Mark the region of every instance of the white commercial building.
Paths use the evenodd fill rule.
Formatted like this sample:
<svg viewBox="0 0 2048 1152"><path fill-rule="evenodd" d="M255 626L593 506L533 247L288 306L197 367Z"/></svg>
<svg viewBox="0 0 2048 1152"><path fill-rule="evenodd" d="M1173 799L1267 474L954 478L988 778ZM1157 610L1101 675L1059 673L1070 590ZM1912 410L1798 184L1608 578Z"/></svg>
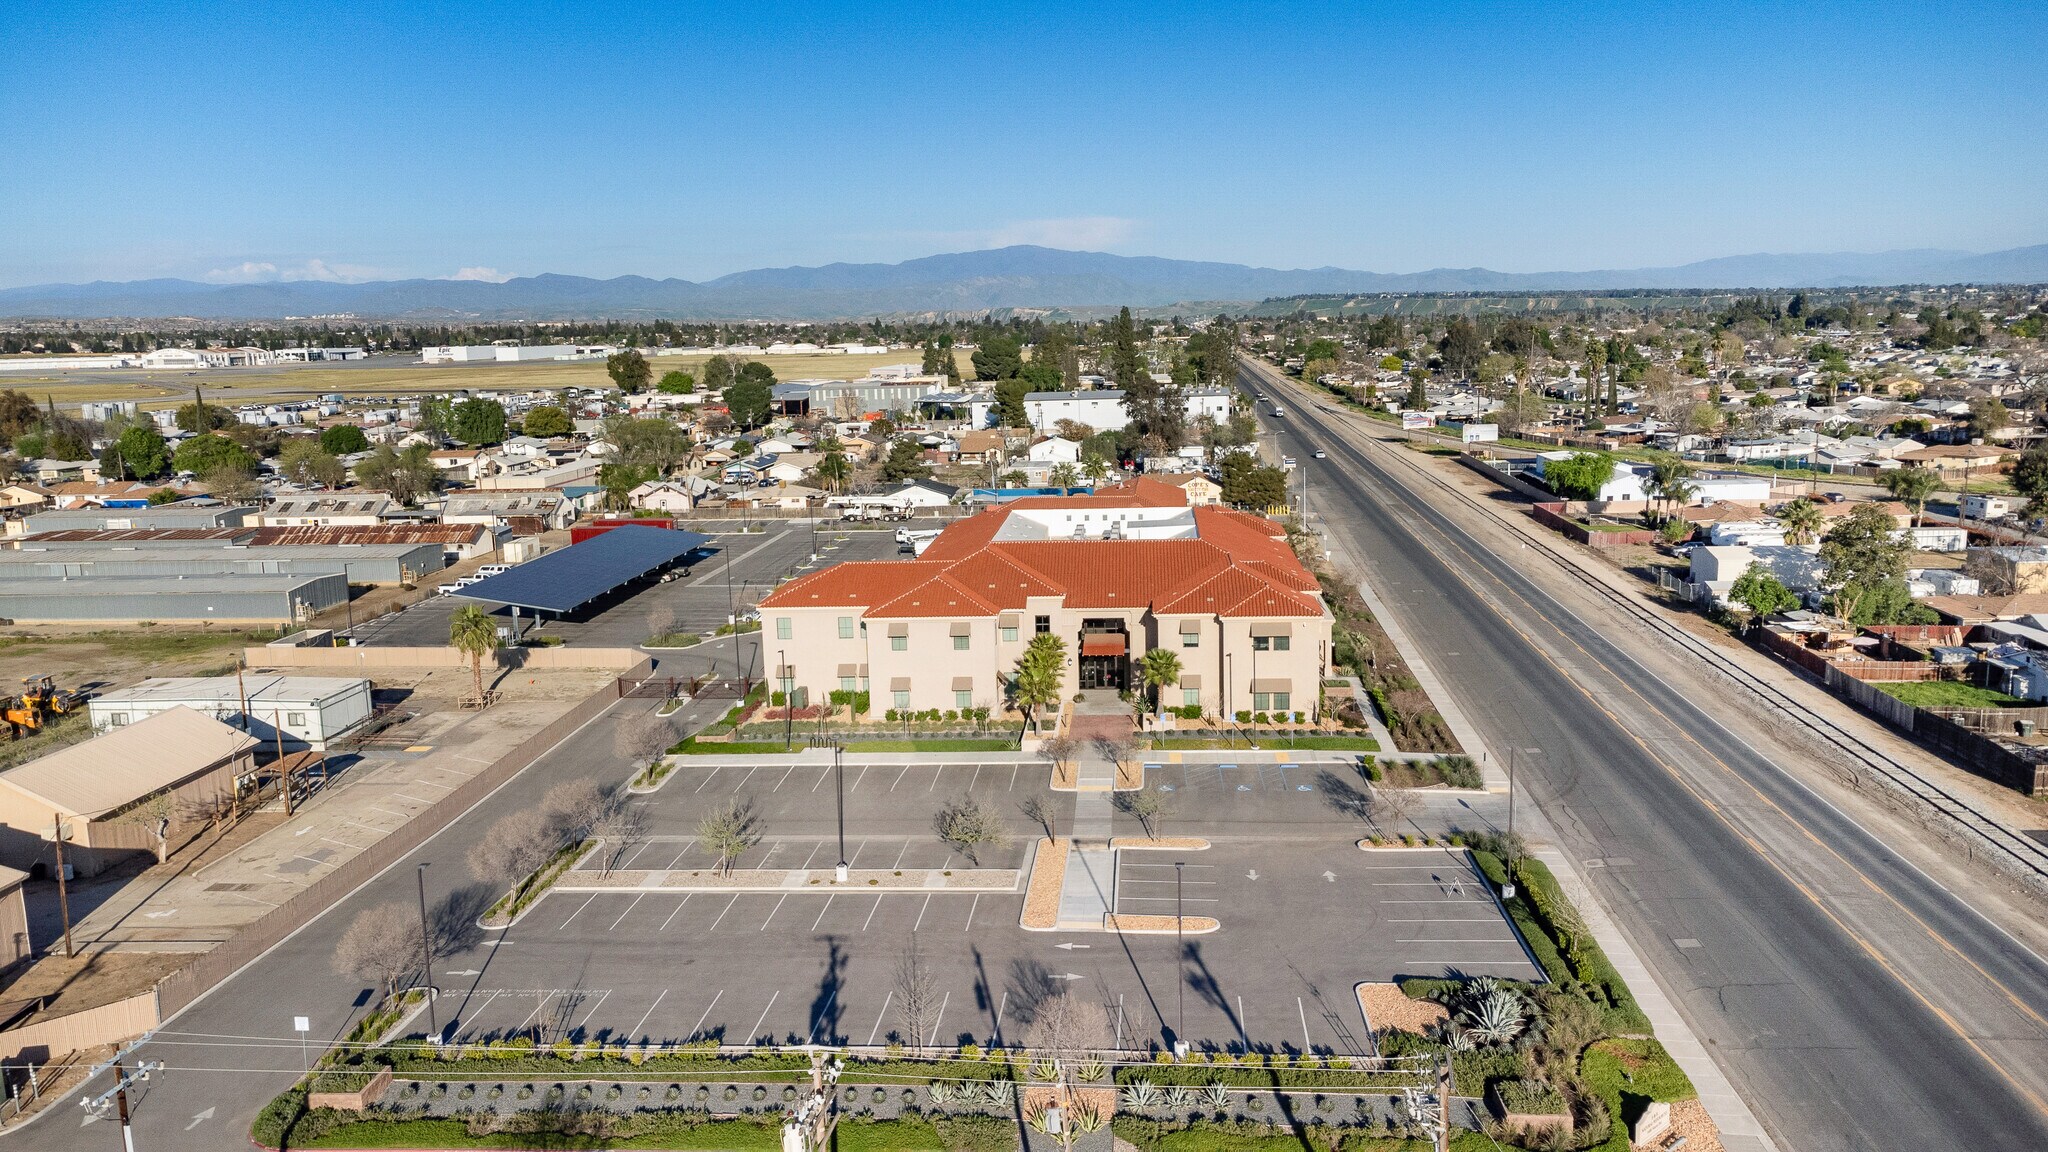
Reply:
<svg viewBox="0 0 2048 1152"><path fill-rule="evenodd" d="M325 750L329 744L365 724L373 714L370 680L361 678L311 677L251 672L240 676L148 679L132 688L114 690L89 701L89 718L96 732L125 727L172 708L183 706L242 730L274 750L281 730L285 748Z"/></svg>
<svg viewBox="0 0 2048 1152"><path fill-rule="evenodd" d="M1124 391L1117 389L1095 389L1082 391L1026 393L1024 403L1027 419L1033 429L1042 433L1053 431L1062 420L1071 420L1099 431L1121 430L1130 422L1124 402ZM1186 392L1182 401L1186 418L1190 423L1205 415L1219 424L1229 419L1230 395L1225 390L1199 389Z"/></svg>
<svg viewBox="0 0 2048 1152"><path fill-rule="evenodd" d="M500 349L493 345L475 346L435 346L421 348L421 362L427 364L458 363L497 361Z"/></svg>

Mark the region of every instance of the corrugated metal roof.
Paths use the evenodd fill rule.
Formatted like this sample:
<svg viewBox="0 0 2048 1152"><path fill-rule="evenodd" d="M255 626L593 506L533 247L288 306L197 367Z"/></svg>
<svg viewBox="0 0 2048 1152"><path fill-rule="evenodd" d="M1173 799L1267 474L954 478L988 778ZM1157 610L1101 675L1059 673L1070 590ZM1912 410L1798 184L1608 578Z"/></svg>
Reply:
<svg viewBox="0 0 2048 1152"><path fill-rule="evenodd" d="M0 786L9 786L69 816L94 817L162 792L247 750L258 743L253 737L189 708L177 707L1 773Z"/></svg>
<svg viewBox="0 0 2048 1152"><path fill-rule="evenodd" d="M206 702L239 708L244 695L253 704L258 702L279 704L312 703L368 686L367 678L297 676L247 672L239 680L234 676L153 678L130 687L110 691L92 699L95 705Z"/></svg>

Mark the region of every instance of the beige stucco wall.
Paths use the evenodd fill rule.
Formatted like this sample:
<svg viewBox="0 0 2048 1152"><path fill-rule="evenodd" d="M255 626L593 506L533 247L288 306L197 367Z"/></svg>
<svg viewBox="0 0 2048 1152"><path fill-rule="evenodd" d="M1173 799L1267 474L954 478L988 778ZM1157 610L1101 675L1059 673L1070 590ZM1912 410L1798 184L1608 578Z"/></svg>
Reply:
<svg viewBox="0 0 2048 1152"><path fill-rule="evenodd" d="M1119 618L1126 623L1133 663L1150 648L1165 647L1180 657L1183 674L1199 677L1201 706L1214 714L1253 709L1252 679L1287 682L1291 711L1315 712L1332 628L1328 616L1259 621L1178 615L1155 617L1146 609L1068 609L1041 598L1019 611L1016 640L1001 640L999 616L867 619L854 607L794 607L768 610L764 615L764 662L775 677L785 653L795 681L817 703L839 687L839 666L867 664L872 713L879 716L895 705L893 684L908 679L911 709L953 709L955 678L971 679L973 706L1001 707L1001 676L1008 674L1034 635L1036 615L1051 615L1051 629L1068 645L1061 698L1077 691L1082 621ZM1252 624L1284 624L1289 630L1289 651L1253 652ZM1187 618L1202 623L1196 648L1183 647L1179 625ZM951 633L956 621L969 625L968 649L955 649ZM888 636L892 625L902 625L907 634L904 651L895 651ZM1180 707L1183 693L1177 685L1166 690L1164 704ZM837 622L844 616L854 621L852 638L841 639ZM789 620L788 639L778 638L777 620ZM1132 686L1140 682L1133 666Z"/></svg>

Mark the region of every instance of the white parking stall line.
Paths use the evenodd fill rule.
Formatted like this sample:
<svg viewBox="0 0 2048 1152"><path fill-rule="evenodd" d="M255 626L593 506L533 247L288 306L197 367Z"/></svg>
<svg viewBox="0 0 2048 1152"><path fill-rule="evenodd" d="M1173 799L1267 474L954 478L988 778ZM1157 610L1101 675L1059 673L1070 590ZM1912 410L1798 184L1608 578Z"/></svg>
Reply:
<svg viewBox="0 0 2048 1152"><path fill-rule="evenodd" d="M808 869L811 861L823 846L823 842L821 841L814 846L810 854L809 853L800 869Z"/></svg>
<svg viewBox="0 0 2048 1152"><path fill-rule="evenodd" d="M978 907L979 894L976 893L970 906L970 913L963 931L972 931L972 924L975 913Z"/></svg>
<svg viewBox="0 0 2048 1152"><path fill-rule="evenodd" d="M714 921L707 931L715 930L719 923L722 922L724 915L728 913L739 898L739 894L735 893L730 899L728 904Z"/></svg>
<svg viewBox="0 0 2048 1152"><path fill-rule="evenodd" d="M695 842L696 837L691 837L686 840L683 847L667 867L672 871L688 852Z"/></svg>
<svg viewBox="0 0 2048 1152"><path fill-rule="evenodd" d="M859 786L870 766L863 766L852 785L848 786L850 791L857 790Z"/></svg>
<svg viewBox="0 0 2048 1152"><path fill-rule="evenodd" d="M903 858L906 854L910 845L906 839L892 867L897 869L901 868Z"/></svg>
<svg viewBox="0 0 2048 1152"><path fill-rule="evenodd" d="M1007 991L1004 991L999 1001L999 1007L994 1019L992 1040L1000 1040L1002 1035L1001 1030L1002 1021L1007 1005Z"/></svg>
<svg viewBox="0 0 2048 1152"><path fill-rule="evenodd" d="M818 1030L830 1013L832 1006L836 1001L838 989L836 986L828 995L827 1001L820 1008L815 1018L807 1039L807 1043L815 1044Z"/></svg>
<svg viewBox="0 0 2048 1152"><path fill-rule="evenodd" d="M935 1038L941 1036L940 1023L950 999L950 990L942 998L941 1006L935 1014L929 1035Z"/></svg>
<svg viewBox="0 0 2048 1152"><path fill-rule="evenodd" d="M1021 765L1014 765L1012 778L1008 790L1014 791L1018 774L1021 770Z"/></svg>
<svg viewBox="0 0 2048 1152"><path fill-rule="evenodd" d="M978 782L979 773L982 765L976 763L968 788L970 794L974 787ZM938 778L935 774L934 781L934 786Z"/></svg>
<svg viewBox="0 0 2048 1152"><path fill-rule="evenodd" d="M686 893L682 900L676 906L667 919L666 918L658 931L664 931L690 900L694 893Z"/></svg>
<svg viewBox="0 0 2048 1152"><path fill-rule="evenodd" d="M788 780L789 776L793 773L795 765L793 763L785 772L784 776L778 780L777 784L770 791L779 791L780 787Z"/></svg>
<svg viewBox="0 0 2048 1152"><path fill-rule="evenodd" d="M1305 1007L1301 998L1297 996L1297 1004L1303 1030L1304 1042L1303 1054L1313 1052L1313 1047L1305 1014Z"/></svg>
<svg viewBox="0 0 2048 1152"><path fill-rule="evenodd" d="M637 905L644 896L644 893L635 895L633 900L628 906L607 930L608 932L616 929Z"/></svg>
<svg viewBox="0 0 2048 1152"><path fill-rule="evenodd" d="M878 895L876 901L863 925L862 932L866 931L884 899L884 895Z"/></svg>
<svg viewBox="0 0 2048 1152"><path fill-rule="evenodd" d="M864 838L858 845L848 861L849 866L853 864L864 849L868 841Z"/></svg>
<svg viewBox="0 0 2048 1152"><path fill-rule="evenodd" d="M666 995L667 989L664 988L657 996L654 1002L628 1035L629 1040L637 1039L645 1034L641 1031L655 1009Z"/></svg>
<svg viewBox="0 0 2048 1152"><path fill-rule="evenodd" d="M893 998L893 989L885 997L884 1005L878 1015L873 1029L867 1043L871 1047L875 1044L886 1016L888 1009Z"/></svg>
<svg viewBox="0 0 2048 1152"><path fill-rule="evenodd" d="M889 790L893 792L907 774L910 766L906 764L899 773L899 776L892 783Z"/></svg>
<svg viewBox="0 0 2048 1152"><path fill-rule="evenodd" d="M752 775L758 770L759 766L750 767L746 775L733 790L736 793L745 787L746 783L750 780Z"/></svg>
<svg viewBox="0 0 2048 1152"><path fill-rule="evenodd" d="M778 900L759 930L765 932L776 914L787 898L786 892Z"/></svg>
<svg viewBox="0 0 2048 1152"><path fill-rule="evenodd" d="M1124 995L1121 991L1118 995L1115 1025L1115 1042L1117 1049L1121 1050L1123 1046L1124 1016Z"/></svg>
<svg viewBox="0 0 2048 1152"><path fill-rule="evenodd" d="M913 926L912 932L915 933L921 926L922 920L929 907L932 897L928 894L917 919Z"/></svg>
<svg viewBox="0 0 2048 1152"><path fill-rule="evenodd" d="M761 1035L761 1030L765 1023L766 1018L779 995L779 989L771 997L758 1020L756 1027L747 1038L749 1042Z"/></svg>
<svg viewBox="0 0 2048 1152"><path fill-rule="evenodd" d="M832 903L836 898L836 893L828 895L827 903L822 907L818 917L813 926L813 932L817 931L823 920L830 908Z"/></svg>
<svg viewBox="0 0 2048 1152"><path fill-rule="evenodd" d="M722 989L717 992L692 1030L688 1037L693 1038L701 1033L705 1021L723 993Z"/></svg>
<svg viewBox="0 0 2048 1152"><path fill-rule="evenodd" d="M536 993L536 1004L532 1011L512 1030L513 1034L523 1031L532 1020L537 1017L554 994L552 990Z"/></svg>
<svg viewBox="0 0 2048 1152"><path fill-rule="evenodd" d="M466 1021L471 1021L484 1015L490 1004L503 991L499 989L493 989L473 1013L465 1011L461 1013L461 1018ZM458 1030L455 1034L460 1034Z"/></svg>
<svg viewBox="0 0 2048 1152"><path fill-rule="evenodd" d="M718 773L722 768L714 766L711 773L707 775L694 792L701 793L704 789Z"/></svg>
<svg viewBox="0 0 2048 1152"><path fill-rule="evenodd" d="M562 931L567 929L569 925L583 909L587 907L595 898L596 894L592 894L563 922L558 931Z"/></svg>
<svg viewBox="0 0 2048 1152"><path fill-rule="evenodd" d="M812 791L816 792L821 785L833 775L833 769L828 766L822 770L818 780L813 786Z"/></svg>

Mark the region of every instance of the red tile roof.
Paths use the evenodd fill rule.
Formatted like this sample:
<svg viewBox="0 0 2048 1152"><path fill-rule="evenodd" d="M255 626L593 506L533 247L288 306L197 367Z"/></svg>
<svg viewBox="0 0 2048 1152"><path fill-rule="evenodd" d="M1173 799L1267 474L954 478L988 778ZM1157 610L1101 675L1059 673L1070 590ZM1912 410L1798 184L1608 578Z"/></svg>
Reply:
<svg viewBox="0 0 2048 1152"><path fill-rule="evenodd" d="M1184 507L1185 492L1163 482L1141 479L1092 497L1050 497L1022 500L953 523L915 560L842 563L783 585L762 602L763 607L859 606L876 618L982 616L1025 607L1029 597L1061 597L1069 608L1149 608L1156 613L1230 616L1321 616L1317 580L1298 562L1277 524L1249 514L1213 507L1195 508L1196 537L1165 540L993 540L1014 507ZM1158 503L1164 489L1172 501Z"/></svg>

